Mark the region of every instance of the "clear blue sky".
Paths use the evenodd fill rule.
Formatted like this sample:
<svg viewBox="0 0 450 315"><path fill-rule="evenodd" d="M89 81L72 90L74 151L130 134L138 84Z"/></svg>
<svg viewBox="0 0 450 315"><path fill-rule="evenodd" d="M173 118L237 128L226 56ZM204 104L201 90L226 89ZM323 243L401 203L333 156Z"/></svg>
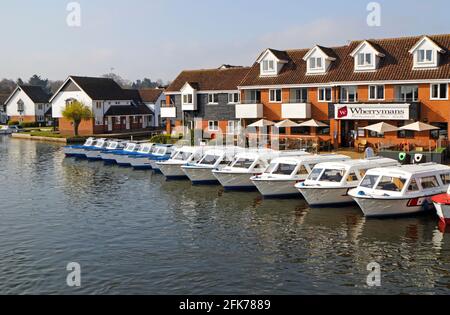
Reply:
<svg viewBox="0 0 450 315"><path fill-rule="evenodd" d="M101 75L115 68L114 72L131 80L146 77L153 79L172 80L182 69L211 68L226 63L242 65L251 65L262 50L268 47L281 49L309 47L314 44L331 45L341 45L352 39L374 38L426 34L450 33L450 0L380 0L382 12L380 27L368 27L366 21L368 0L317 0L313 1L295 0L91 0L79 0L81 7L81 28L69 28L66 23L68 0L0 0L0 24L2 31L2 44L0 48L0 78L28 78L35 72L51 79L65 79L69 74L88 75Z"/></svg>

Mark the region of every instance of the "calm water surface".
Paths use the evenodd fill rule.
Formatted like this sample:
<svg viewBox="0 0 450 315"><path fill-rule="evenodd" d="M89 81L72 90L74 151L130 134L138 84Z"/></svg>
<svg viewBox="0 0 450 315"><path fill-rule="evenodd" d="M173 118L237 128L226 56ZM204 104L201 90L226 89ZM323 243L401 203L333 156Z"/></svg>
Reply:
<svg viewBox="0 0 450 315"><path fill-rule="evenodd" d="M188 181L168 182L161 175L65 158L60 145L25 141L0 136L0 294L305 294L397 294L401 293L450 294L450 234L441 232L435 215L406 219L384 220L366 220L356 207L337 209L308 209L303 200L262 200L258 193L226 193L218 186L194 187ZM66 265L70 262L81 263L82 288L73 289L66 285ZM367 264L378 261L382 267L382 287L367 288Z"/></svg>

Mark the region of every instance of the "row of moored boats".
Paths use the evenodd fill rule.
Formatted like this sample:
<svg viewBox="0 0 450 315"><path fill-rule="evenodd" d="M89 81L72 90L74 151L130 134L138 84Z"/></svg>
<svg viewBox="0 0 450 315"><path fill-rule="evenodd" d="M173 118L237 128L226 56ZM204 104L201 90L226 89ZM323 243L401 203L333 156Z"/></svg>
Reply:
<svg viewBox="0 0 450 315"><path fill-rule="evenodd" d="M257 189L265 197L272 197L302 196L311 207L331 207L357 203L367 217L380 217L415 214L435 208L441 220L450 224L450 166L432 163L409 165L401 165L396 160L379 157L356 160L344 155L333 154L313 155L303 151L277 151L266 149L246 149L238 147L177 146L114 140L89 138L84 145L68 146L64 148L66 156L94 160L101 160L106 163L138 169L150 169L161 172L167 179L189 179L194 184L220 184L227 190L246 190Z"/></svg>

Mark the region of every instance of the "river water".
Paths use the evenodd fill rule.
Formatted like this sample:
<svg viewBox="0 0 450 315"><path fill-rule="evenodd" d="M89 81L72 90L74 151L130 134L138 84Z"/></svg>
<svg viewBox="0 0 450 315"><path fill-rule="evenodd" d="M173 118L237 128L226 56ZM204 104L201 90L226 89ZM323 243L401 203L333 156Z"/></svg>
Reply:
<svg viewBox="0 0 450 315"><path fill-rule="evenodd" d="M357 207L334 209L309 209L301 199L279 200L263 200L258 193L225 193L220 186L193 186L187 181L166 181L162 175L101 164L64 158L61 145L12 139L1 136L0 144L0 294L401 294L408 293L431 294L450 294L450 235L438 227L438 219L432 214L413 218L385 220L366 220ZM76 289L66 284L67 266L71 261L81 265L81 286ZM374 262L381 266L381 287L369 287L367 265Z"/></svg>

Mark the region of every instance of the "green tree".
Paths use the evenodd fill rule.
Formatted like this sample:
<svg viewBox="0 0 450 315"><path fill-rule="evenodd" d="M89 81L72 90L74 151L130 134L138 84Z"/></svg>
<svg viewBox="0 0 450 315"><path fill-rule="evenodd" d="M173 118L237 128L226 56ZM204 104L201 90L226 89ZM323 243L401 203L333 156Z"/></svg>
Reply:
<svg viewBox="0 0 450 315"><path fill-rule="evenodd" d="M67 107L62 111L62 116L66 119L73 122L74 130L74 135L78 137L78 131L80 123L84 120L88 120L92 118L93 114L90 108L82 103L78 101L75 101L65 106Z"/></svg>

